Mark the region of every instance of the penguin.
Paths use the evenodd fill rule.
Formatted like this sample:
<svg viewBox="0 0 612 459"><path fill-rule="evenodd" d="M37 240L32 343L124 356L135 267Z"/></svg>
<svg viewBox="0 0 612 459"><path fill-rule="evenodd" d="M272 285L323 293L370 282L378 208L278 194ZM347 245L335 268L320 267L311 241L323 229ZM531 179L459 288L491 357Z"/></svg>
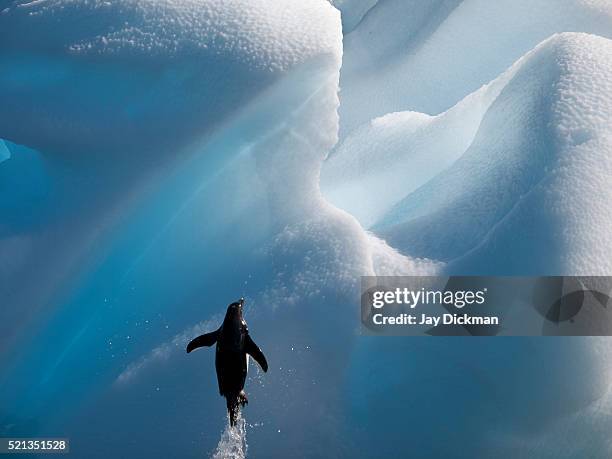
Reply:
<svg viewBox="0 0 612 459"><path fill-rule="evenodd" d="M235 426L241 406L245 406L249 402L244 391L244 386L248 369L248 360L250 355L266 373L268 369L268 363L263 353L250 337L247 325L243 317L244 297L229 305L222 325L215 331L197 337L190 341L186 348L187 354L200 347L209 347L216 343L215 365L220 395L225 397L231 426Z"/></svg>

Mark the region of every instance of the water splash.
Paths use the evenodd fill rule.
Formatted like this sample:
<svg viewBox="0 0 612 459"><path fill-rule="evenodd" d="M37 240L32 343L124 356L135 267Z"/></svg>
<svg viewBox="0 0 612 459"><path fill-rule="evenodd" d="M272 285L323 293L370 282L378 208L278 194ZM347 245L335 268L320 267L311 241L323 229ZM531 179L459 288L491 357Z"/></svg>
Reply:
<svg viewBox="0 0 612 459"><path fill-rule="evenodd" d="M247 450L248 446L246 440L246 422L240 413L237 419L236 425L230 428L229 419L222 434L216 449L210 459L245 459L247 456Z"/></svg>

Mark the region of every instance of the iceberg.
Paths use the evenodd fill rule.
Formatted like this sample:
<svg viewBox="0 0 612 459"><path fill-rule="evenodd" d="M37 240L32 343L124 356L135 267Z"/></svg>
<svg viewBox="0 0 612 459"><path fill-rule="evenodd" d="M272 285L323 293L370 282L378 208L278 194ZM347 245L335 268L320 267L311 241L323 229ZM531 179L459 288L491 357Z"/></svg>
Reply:
<svg viewBox="0 0 612 459"><path fill-rule="evenodd" d="M550 457L573 457L607 450L610 356L606 339L437 339L417 342L403 338L381 339L357 335L360 276L466 273L594 274L608 272L610 248L607 179L610 173L610 7L597 1L539 2L312 0L9 0L0 8L0 273L0 432L4 436L67 436L76 457L155 457L246 454L259 457L396 457L411 449L419 455L517 457L541 445ZM271 364L267 375L251 372L246 386L251 398L239 432L227 431L223 400L218 397L211 363L184 358L184 338L205 331L225 305L243 295L246 299L245 314ZM583 448L563 448L571 439ZM394 439L415 439L408 447Z"/></svg>

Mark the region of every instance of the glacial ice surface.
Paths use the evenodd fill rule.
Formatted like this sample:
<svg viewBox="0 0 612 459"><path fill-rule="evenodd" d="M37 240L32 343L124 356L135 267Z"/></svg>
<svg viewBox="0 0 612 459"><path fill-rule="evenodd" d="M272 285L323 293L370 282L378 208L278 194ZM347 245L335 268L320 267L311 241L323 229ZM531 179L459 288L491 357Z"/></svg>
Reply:
<svg viewBox="0 0 612 459"><path fill-rule="evenodd" d="M590 33L610 38L612 34L612 6L608 0L571 0L560 2L553 0L503 0L492 2L485 0L437 0L425 2L417 0L387 0L374 7L358 26L345 37L341 89L342 104L340 108L341 136L347 135L354 129L374 118L391 112L411 110L436 115L450 108L467 95L495 78L519 58L554 33L569 31Z"/></svg>
<svg viewBox="0 0 612 459"><path fill-rule="evenodd" d="M187 357L181 340L216 323L226 304L245 295L250 332L271 363L267 375L252 367L246 387L250 401L243 414L248 424L248 454L258 457L399 456L407 447L396 440L410 434L410 448L425 457L517 457L538 450L551 457L580 457L608 452L608 428L610 353L607 339L384 340L356 335L359 276L464 272L594 274L608 270L610 246L607 180L610 175L610 3L587 1L334 1L344 17L326 0L86 0L8 0L0 7L0 137L11 152L0 164L0 293L4 306L0 310L0 433L4 436L69 436L74 457L198 457L234 447L214 376L214 352L204 349Z"/></svg>
<svg viewBox="0 0 612 459"><path fill-rule="evenodd" d="M609 188L606 183L612 155L609 128L612 122L612 100L609 93L612 40L587 34L565 33L551 37L518 61L494 81L468 96L446 112L434 117L414 112L396 112L377 118L348 136L325 164L321 181L325 194L335 203L350 212L394 247L411 256L448 261L466 256L450 265L459 272L497 272L501 274L574 273L605 274L611 270L606 261L612 248L607 228L612 219L606 205Z"/></svg>

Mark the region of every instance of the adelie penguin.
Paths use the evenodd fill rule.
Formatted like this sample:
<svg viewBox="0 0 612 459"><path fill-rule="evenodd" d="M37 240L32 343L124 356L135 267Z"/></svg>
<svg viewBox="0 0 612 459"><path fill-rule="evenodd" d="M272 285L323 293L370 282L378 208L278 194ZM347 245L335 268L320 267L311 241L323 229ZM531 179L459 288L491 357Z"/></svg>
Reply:
<svg viewBox="0 0 612 459"><path fill-rule="evenodd" d="M253 357L263 370L267 372L268 366L265 356L259 348L250 337L247 325L243 317L243 310L244 298L240 300L229 305L223 323L216 331L199 336L188 343L186 350L188 354L195 349L205 346L209 347L216 343L216 349L215 364L220 394L225 397L231 426L236 424L240 408L249 402L244 391L244 386L248 369L248 360L249 356Z"/></svg>

